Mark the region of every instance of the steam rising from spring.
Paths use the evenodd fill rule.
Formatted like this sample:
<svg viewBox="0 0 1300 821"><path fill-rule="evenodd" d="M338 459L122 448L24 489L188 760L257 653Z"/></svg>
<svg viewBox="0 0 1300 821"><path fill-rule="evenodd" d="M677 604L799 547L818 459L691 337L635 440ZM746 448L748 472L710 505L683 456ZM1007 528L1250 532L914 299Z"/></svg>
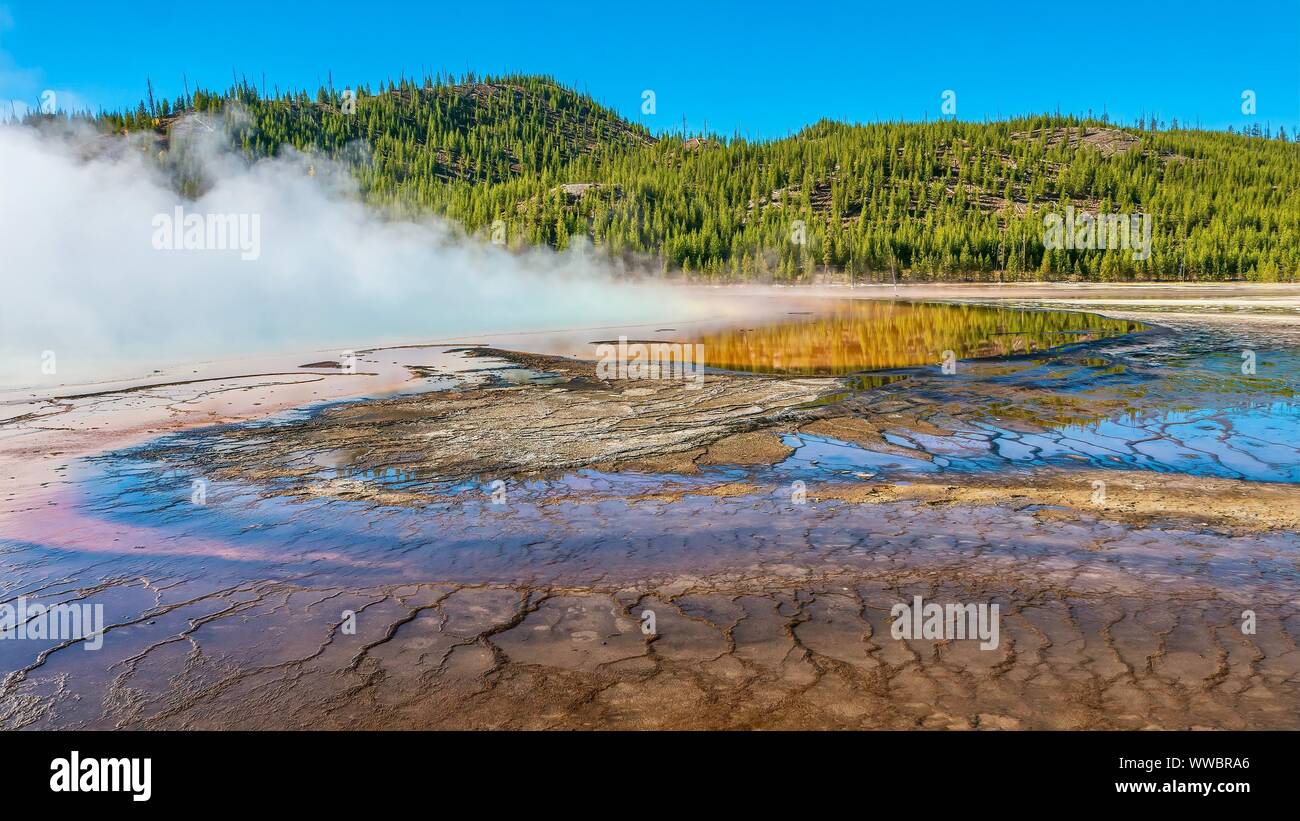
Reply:
<svg viewBox="0 0 1300 821"><path fill-rule="evenodd" d="M249 163L229 149L225 129L194 120L175 125L168 151L201 171L205 184L198 198L187 201L153 159L160 147L150 139L107 136L81 129L42 130L14 125L0 127L0 385L41 386L140 375L158 365L243 355L430 340L478 333L650 322L688 315L696 308L669 286L621 282L594 253L534 251L512 253L435 218L392 220L361 202L353 178L343 165L287 149L275 158ZM156 248L160 215L172 215L180 205L186 214L256 216L259 229L257 258L238 250L172 250ZM57 378L41 374L42 354L50 350L57 355Z"/></svg>

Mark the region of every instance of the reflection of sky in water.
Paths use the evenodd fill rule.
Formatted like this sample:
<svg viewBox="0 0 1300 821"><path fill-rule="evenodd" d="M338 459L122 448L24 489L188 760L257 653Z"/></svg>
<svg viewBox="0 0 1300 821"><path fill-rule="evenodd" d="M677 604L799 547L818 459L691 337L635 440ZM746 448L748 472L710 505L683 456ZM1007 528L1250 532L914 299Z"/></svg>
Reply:
<svg viewBox="0 0 1300 821"><path fill-rule="evenodd" d="M888 453L880 453L826 437L803 434L786 434L781 440L788 446L797 448L795 452L777 467L780 471L813 478L828 478L835 475L853 476L862 473L878 473L883 471L916 473L936 471L939 466L923 459Z"/></svg>
<svg viewBox="0 0 1300 821"><path fill-rule="evenodd" d="M781 439L795 451L774 467L714 467L692 476L579 471L545 481L508 481L509 506L494 505L488 479L444 485L394 468L378 474L346 472L324 452L313 480L342 478L435 495L434 503L392 506L325 498L268 496L245 482L208 482L208 505L190 503L191 475L127 451L81 463L77 504L50 515L67 516L66 528L46 533L56 541L83 530L69 545L98 540L129 567L193 566L196 558L207 572L239 578L250 564L273 568L281 576L332 574L390 580L426 578L541 580L561 574L648 572L675 561L700 563L700 544L745 545L774 526L772 511L787 505L792 481L901 481L924 475L1021 471L1037 467L1130 469L1279 482L1300 482L1300 405L1289 382L1300 360L1293 351L1260 352L1260 378L1243 380L1236 355L1217 346L1196 357L1182 356L1200 345L1165 337L1163 367L1139 374L1134 368L1105 376L1139 399L1113 417L1053 426L1006 422L972 404L963 420L935 419L955 432L946 437L899 428L883 433L897 453L886 453L824 436L785 433ZM1070 365L1060 358L984 377L1012 389L1019 385L1065 393L1096 388L1098 375L1059 377ZM760 506L702 496L672 502L623 500L727 480L772 488ZM230 446L208 430L175 435L206 448ZM301 409L245 426L264 430L315 411ZM1112 348L1108 358L1086 368L1112 372L1110 361L1127 361ZM543 500L557 496L586 499L580 504L549 505ZM518 374L505 372L495 377L510 382Z"/></svg>
<svg viewBox="0 0 1300 821"><path fill-rule="evenodd" d="M871 564L883 539L900 540L893 560L912 561L906 551L917 546L916 561L963 553L953 535L956 522L998 533L998 545L1015 545L1016 555L1053 554L1064 544L1083 544L1099 535L1088 528L1102 528L1112 558L1122 550L1125 568L1175 576L1188 572L1181 550L1198 541L1216 549L1194 556L1216 579L1254 583L1266 561L1273 578L1294 578L1296 569L1284 559L1262 557L1244 540L1228 551L1215 536L1180 532L1167 537L1132 531L1120 523L1060 524L1046 537L1031 512L1011 518L985 510L930 510L923 516L811 501L799 508L791 499L792 481L829 477L852 481L851 472L937 469L927 462L877 454L820 437L806 437L799 453L775 468L759 471L757 497L725 498L697 494L664 500L655 496L669 489L701 489L725 478L755 481L748 469L721 469L687 477L582 471L553 480L510 483L508 505L493 505L488 484L469 486L427 505L385 507L363 502L332 500L295 501L258 495L240 482L212 482L206 506L189 503L189 478L175 471L133 470L123 473L105 464L83 484L83 511L130 535L114 550L115 573L199 577L210 583L239 583L253 572L282 580L308 579L315 585L420 582L433 578L472 583L542 584L655 576L687 568L694 574L733 571L739 562L787 561L793 545L829 553L842 562ZM49 555L60 562L101 562L106 556L59 549ZM189 552L201 543L220 545L220 553Z"/></svg>
<svg viewBox="0 0 1300 821"><path fill-rule="evenodd" d="M1067 426L1039 434L1017 433L989 424L979 424L988 452L1006 461L1021 464L1045 464L1065 461L1082 462L1099 467L1115 467L1278 482L1300 482L1300 405L1289 402L1278 402L1264 406L1241 409L1207 409L1191 412L1169 412L1161 415Z"/></svg>
<svg viewBox="0 0 1300 821"><path fill-rule="evenodd" d="M1057 425L1009 424L991 414L971 417L955 426L954 436L939 436L900 430L885 435L890 444L923 451L935 459L923 469L896 457L856 458L857 464L878 466L886 474L940 470L975 472L1042 466L1132 469L1275 482L1300 482L1300 403L1294 378L1300 373L1300 353L1293 350L1257 350L1259 374L1242 375L1240 348L1223 340L1169 336L1155 340L1144 353L1162 360L1155 376L1128 371L1115 373L1110 359L1096 361L1105 375L1056 383L1048 376L1065 368L1063 361L1049 361L1021 371L977 377L1040 390L1046 388L1069 394L1093 390L1101 383L1130 395L1131 410L1112 417ZM806 464L810 458L796 452L787 464ZM1110 351L1115 363L1125 359Z"/></svg>
<svg viewBox="0 0 1300 821"><path fill-rule="evenodd" d="M1024 361L999 369L973 370L952 378L969 382L996 383L1012 397L1017 389L1097 399L1119 397L1127 409L1110 417L1046 423L1027 413L1013 413L1020 423L1003 421L1004 411L1015 411L1015 399L999 400L980 411L978 394L971 395L964 418L939 420L954 433L946 437L899 428L883 432L889 444L918 452L918 458L873 452L861 446L805 434L785 435L784 442L798 449L779 468L802 476L868 473L889 476L947 471L985 472L1043 466L1130 469L1275 482L1300 482L1300 384L1300 351L1257 349L1258 374L1241 374L1240 342L1203 336L1166 335L1144 338L1140 348L1130 343L1113 344L1101 357L1078 359L1065 355ZM942 383L929 382L925 387L945 401ZM1148 360L1138 369L1131 356Z"/></svg>
<svg viewBox="0 0 1300 821"><path fill-rule="evenodd" d="M934 461L873 452L855 445L810 435L788 435L782 438L788 446L799 448L779 467L802 474L851 474L855 472L890 474L932 473L937 471L984 472L1037 466L1133 469L1274 482L1300 482L1300 403L1278 402L1269 405L1239 409L1206 409L1194 412L1171 412L1157 416L1065 426L1032 433L1013 430L988 422L979 422L948 437L909 433L906 437L890 435L885 438L893 444L929 453Z"/></svg>

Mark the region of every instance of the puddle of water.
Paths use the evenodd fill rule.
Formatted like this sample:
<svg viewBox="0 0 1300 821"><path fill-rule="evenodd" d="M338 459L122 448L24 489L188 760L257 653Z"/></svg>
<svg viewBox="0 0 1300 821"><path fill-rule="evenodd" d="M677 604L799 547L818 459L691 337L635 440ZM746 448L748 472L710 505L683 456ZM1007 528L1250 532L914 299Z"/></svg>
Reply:
<svg viewBox="0 0 1300 821"><path fill-rule="evenodd" d="M816 311L795 313L752 327L724 329L674 341L702 343L707 366L726 370L804 375L841 375L867 370L882 370L937 364L949 350L958 360L1018 355L1074 343L1089 342L1144 330L1142 323L1074 312L893 301L839 300L828 303Z"/></svg>
<svg viewBox="0 0 1300 821"><path fill-rule="evenodd" d="M778 468L809 479L847 478L869 478L883 472L900 474L929 473L939 470L941 465L924 459L919 451L916 457L878 452L827 437L804 434L796 435L790 434L782 437L783 443L797 449Z"/></svg>

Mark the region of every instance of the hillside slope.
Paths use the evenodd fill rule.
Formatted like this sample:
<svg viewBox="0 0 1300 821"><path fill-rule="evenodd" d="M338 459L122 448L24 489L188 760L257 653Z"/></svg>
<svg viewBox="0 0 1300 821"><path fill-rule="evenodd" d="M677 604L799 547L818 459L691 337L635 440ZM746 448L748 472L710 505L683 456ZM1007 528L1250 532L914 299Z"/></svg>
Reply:
<svg viewBox="0 0 1300 821"><path fill-rule="evenodd" d="M97 117L105 130L155 129L163 142L181 112L226 113L249 156L273 155L287 145L349 160L368 199L405 210L444 214L476 233L503 222L511 245L546 244L563 249L581 234L602 252L655 269L722 279L771 278L789 281L835 271L861 279L1223 279L1294 280L1300 277L1300 144L1277 138L1191 130L1123 129L1099 120L1045 115L984 124L949 121L855 125L823 121L781 141L753 142L710 135L656 137L588 97L539 76L402 81L375 92L359 88L353 104L340 89L263 96L247 82L219 95L196 91L191 97ZM1045 248L1044 215L1066 211L1149 216L1153 225L1150 253Z"/></svg>

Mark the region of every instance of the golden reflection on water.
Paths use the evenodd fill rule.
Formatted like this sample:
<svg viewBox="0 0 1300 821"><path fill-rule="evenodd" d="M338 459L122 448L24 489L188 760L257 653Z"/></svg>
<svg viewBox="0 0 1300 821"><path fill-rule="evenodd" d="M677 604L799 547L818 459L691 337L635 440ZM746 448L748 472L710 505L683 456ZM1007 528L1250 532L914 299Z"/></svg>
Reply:
<svg viewBox="0 0 1300 821"><path fill-rule="evenodd" d="M1031 310L978 305L959 305L861 300L837 300L819 312L791 314L787 319L754 327L710 333L688 341L703 343L706 366L730 370L808 375L839 375L865 370L889 369L941 363L945 351L952 351L957 359L1013 355L1143 330L1141 323L1076 312Z"/></svg>

